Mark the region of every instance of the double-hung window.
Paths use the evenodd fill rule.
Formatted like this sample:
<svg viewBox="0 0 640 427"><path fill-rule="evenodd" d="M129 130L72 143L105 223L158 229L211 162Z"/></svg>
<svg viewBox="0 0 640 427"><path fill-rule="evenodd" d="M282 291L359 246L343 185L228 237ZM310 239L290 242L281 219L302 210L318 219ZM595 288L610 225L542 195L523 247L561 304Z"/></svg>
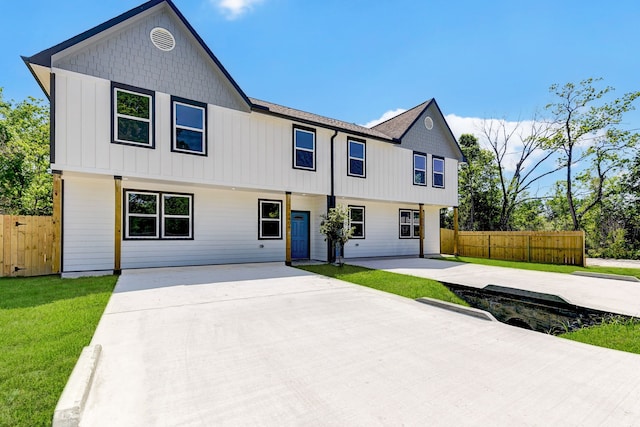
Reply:
<svg viewBox="0 0 640 427"><path fill-rule="evenodd" d="M444 188L445 164L444 159L439 157L432 157L432 175L433 173L432 182L432 186L439 188Z"/></svg>
<svg viewBox="0 0 640 427"><path fill-rule="evenodd" d="M399 212L399 238L403 239L416 238L420 238L420 212L416 210L401 209Z"/></svg>
<svg viewBox="0 0 640 427"><path fill-rule="evenodd" d="M112 143L132 145L150 148L154 148L155 144L154 137L154 92L116 83L112 83L112 103L113 107L112 118Z"/></svg>
<svg viewBox="0 0 640 427"><path fill-rule="evenodd" d="M207 155L207 106L206 104L175 97L171 97L172 113L172 151L200 155Z"/></svg>
<svg viewBox="0 0 640 427"><path fill-rule="evenodd" d="M259 199L259 233L258 237L260 240L265 239L282 239L282 201L278 200L269 200Z"/></svg>
<svg viewBox="0 0 640 427"><path fill-rule="evenodd" d="M347 173L349 176L360 177L364 178L366 175L366 146L365 141L352 138L348 138L347 142L348 144L348 169Z"/></svg>
<svg viewBox="0 0 640 427"><path fill-rule="evenodd" d="M353 230L352 238L357 239L365 239L365 206L348 206L349 214L349 225Z"/></svg>
<svg viewBox="0 0 640 427"><path fill-rule="evenodd" d="M414 185L418 185L427 186L427 154L414 152L413 155L413 181Z"/></svg>
<svg viewBox="0 0 640 427"><path fill-rule="evenodd" d="M293 168L300 169L311 170L315 171L316 167L315 161L316 159L316 134L314 129L295 126L293 129Z"/></svg>
<svg viewBox="0 0 640 427"><path fill-rule="evenodd" d="M124 239L193 239L193 195L131 190L125 190L124 222L125 228Z"/></svg>

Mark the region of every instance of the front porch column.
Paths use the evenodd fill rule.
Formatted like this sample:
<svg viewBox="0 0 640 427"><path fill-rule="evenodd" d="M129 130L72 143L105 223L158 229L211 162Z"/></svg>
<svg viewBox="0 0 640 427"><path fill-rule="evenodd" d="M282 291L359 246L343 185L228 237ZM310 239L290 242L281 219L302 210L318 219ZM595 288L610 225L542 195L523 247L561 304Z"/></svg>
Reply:
<svg viewBox="0 0 640 427"><path fill-rule="evenodd" d="M291 256L291 192L286 192L285 204L286 230L286 254L285 265L291 266L292 257Z"/></svg>
<svg viewBox="0 0 640 427"><path fill-rule="evenodd" d="M114 185L115 207L114 238L114 274L118 275L121 274L121 254L122 232L122 176L114 176Z"/></svg>
<svg viewBox="0 0 640 427"><path fill-rule="evenodd" d="M454 229L454 249L453 251L455 256L459 255L458 254L458 235L459 231L458 216L458 206L454 207L454 225L453 223Z"/></svg>
<svg viewBox="0 0 640 427"><path fill-rule="evenodd" d="M419 256L420 258L424 258L424 235L425 237L424 228L424 207L423 203L419 203L419 227L420 231L419 248Z"/></svg>
<svg viewBox="0 0 640 427"><path fill-rule="evenodd" d="M52 243L53 247L52 260L52 273L55 274L61 273L62 265L62 199L63 195L62 184L62 172L54 169L53 174L53 210L52 214L53 234ZM10 265L8 262L6 265Z"/></svg>

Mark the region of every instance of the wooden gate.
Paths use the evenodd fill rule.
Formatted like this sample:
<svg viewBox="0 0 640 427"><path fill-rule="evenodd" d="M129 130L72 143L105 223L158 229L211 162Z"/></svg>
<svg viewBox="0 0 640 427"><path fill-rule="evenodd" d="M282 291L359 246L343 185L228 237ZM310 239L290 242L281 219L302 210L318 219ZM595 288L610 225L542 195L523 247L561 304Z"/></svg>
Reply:
<svg viewBox="0 0 640 427"><path fill-rule="evenodd" d="M52 216L24 216L2 215L0 219L0 242L2 246L0 252L0 275L4 277L48 275L58 272L54 270L54 257L56 250L54 242L54 230Z"/></svg>

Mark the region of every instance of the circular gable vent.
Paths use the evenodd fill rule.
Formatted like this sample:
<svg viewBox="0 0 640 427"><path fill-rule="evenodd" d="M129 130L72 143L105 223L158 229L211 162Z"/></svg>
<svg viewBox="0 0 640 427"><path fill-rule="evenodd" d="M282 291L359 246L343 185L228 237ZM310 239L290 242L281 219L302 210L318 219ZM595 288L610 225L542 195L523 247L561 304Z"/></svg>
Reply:
<svg viewBox="0 0 640 427"><path fill-rule="evenodd" d="M427 130L431 130L433 128L433 124L434 124L432 119L430 116L426 116L424 120L424 124Z"/></svg>
<svg viewBox="0 0 640 427"><path fill-rule="evenodd" d="M151 40L155 47L163 51L170 51L174 49L175 45L175 39L171 33L167 29L160 27L156 27L151 30L150 35Z"/></svg>

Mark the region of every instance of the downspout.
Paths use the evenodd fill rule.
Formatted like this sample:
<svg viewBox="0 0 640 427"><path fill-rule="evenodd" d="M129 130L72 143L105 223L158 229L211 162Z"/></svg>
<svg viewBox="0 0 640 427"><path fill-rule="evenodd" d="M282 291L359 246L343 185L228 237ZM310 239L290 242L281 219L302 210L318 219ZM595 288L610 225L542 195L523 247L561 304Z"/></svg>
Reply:
<svg viewBox="0 0 640 427"><path fill-rule="evenodd" d="M330 208L335 208L336 204L335 195L335 177L334 154L334 143L335 138L338 134L338 130L336 129L331 137L330 142L330 195L327 196L327 214ZM333 245L329 238L327 241L328 245L327 250L327 262L335 262L335 253L333 250Z"/></svg>

